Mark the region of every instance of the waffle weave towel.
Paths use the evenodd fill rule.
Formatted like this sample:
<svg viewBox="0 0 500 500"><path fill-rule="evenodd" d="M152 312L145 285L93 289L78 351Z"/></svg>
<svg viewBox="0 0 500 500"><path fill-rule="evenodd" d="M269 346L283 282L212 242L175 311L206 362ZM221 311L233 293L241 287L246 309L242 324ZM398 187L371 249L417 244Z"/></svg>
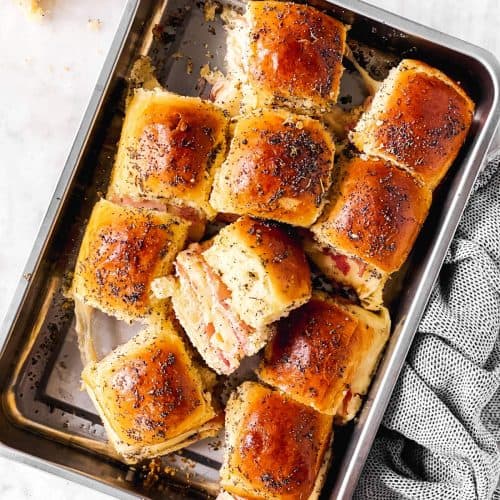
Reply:
<svg viewBox="0 0 500 500"><path fill-rule="evenodd" d="M459 500L500 498L500 489L496 491L500 470L500 282L500 152L496 152L479 177L450 249L408 357L397 384L355 494L356 499L384 500L397 499L455 499Z"/></svg>

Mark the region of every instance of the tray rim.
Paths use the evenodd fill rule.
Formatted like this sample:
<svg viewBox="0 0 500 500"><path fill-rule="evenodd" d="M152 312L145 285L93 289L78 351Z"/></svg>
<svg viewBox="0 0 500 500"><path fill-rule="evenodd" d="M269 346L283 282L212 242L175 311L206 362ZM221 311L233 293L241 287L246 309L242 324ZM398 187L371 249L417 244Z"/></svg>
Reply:
<svg viewBox="0 0 500 500"><path fill-rule="evenodd" d="M500 117L500 66L495 56L487 50L360 0L326 0L326 2L401 31L421 38L474 59L489 73L493 86L493 100L482 128L476 135L468 153L463 159L461 167L464 171L452 200L450 209L444 218L442 229L438 232L430 258L425 262L415 298L398 333L398 340L390 345L385 357L389 360L376 386L371 389L370 394L376 393L367 415L366 421L356 439L352 439L341 466L337 483L330 498L346 499L351 497L386 408L434 284L476 179L485 161L489 146L494 137ZM41 263L41 259L59 217L70 185L91 132L123 47L132 25L137 11L143 0L127 0L119 24L61 174L21 277L0 329L0 360L23 306L30 284L29 276L37 271ZM0 441L0 455L38 468L111 495L119 494L121 498L137 498L142 496L101 480L80 470L73 469L11 447Z"/></svg>

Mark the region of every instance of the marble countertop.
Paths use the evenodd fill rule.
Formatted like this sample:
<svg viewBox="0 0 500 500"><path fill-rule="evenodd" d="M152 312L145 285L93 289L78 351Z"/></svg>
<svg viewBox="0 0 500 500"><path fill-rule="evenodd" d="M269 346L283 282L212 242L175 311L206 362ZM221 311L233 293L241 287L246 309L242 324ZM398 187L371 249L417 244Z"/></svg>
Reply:
<svg viewBox="0 0 500 500"><path fill-rule="evenodd" d="M29 21L15 0L1 0L0 5L0 45L3 49L0 62L2 80L0 86L0 145L2 150L0 192L0 269L0 321L4 317L68 153L123 10L124 0L87 0L80 2L50 1L52 13L40 22ZM369 0L374 4L485 47L500 57L500 34L497 21L500 17L500 3L496 0L479 0L473 3L466 0L420 0L416 2L396 0ZM107 496L23 465L0 458L0 499L5 500L32 499L50 499L94 500L108 498Z"/></svg>

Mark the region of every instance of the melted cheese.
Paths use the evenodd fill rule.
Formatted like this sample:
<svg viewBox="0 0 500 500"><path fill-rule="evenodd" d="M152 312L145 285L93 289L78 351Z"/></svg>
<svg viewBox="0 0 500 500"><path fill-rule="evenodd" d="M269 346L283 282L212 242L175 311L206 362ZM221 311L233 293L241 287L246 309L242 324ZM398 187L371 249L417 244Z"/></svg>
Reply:
<svg viewBox="0 0 500 500"><path fill-rule="evenodd" d="M347 44L346 46L344 55L353 65L360 75L363 80L368 91L372 96L377 92L382 84L382 82L373 79L366 70L362 67L360 65L355 58L349 46Z"/></svg>
<svg viewBox="0 0 500 500"><path fill-rule="evenodd" d="M151 290L154 296L159 299L166 299L171 297L174 291L175 285L175 279L171 276L165 276L154 279L151 283Z"/></svg>
<svg viewBox="0 0 500 500"><path fill-rule="evenodd" d="M74 299L74 311L76 320L75 329L77 333L78 343L83 365L86 365L97 360L97 356L94 343L93 316L94 308L86 304L82 301L78 299Z"/></svg>
<svg viewBox="0 0 500 500"><path fill-rule="evenodd" d="M352 288L356 293L360 301L364 307L370 310L379 310L383 303L383 293L384 287L389 275L366 263L357 258L348 255L334 248L326 248L315 242L311 239L305 237L304 242L304 250L311 259L324 274L329 278L339 283Z"/></svg>
<svg viewBox="0 0 500 500"><path fill-rule="evenodd" d="M246 57L248 53L248 46L249 26L246 17L238 13L232 8L225 6L221 15L222 20L224 21L227 33L226 48L226 75L216 74L217 78L213 78L213 73L208 75L210 79L206 78L213 86L211 96L215 103L216 103L228 112L231 116L235 116L239 114L243 99L247 100L249 95L253 95L250 87L247 82L246 71Z"/></svg>

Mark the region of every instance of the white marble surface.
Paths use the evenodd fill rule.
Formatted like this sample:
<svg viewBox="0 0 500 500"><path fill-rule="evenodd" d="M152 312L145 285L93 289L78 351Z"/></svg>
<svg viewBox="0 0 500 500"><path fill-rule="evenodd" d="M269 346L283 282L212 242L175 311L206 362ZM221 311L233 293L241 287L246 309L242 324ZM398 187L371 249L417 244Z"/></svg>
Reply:
<svg viewBox="0 0 500 500"><path fill-rule="evenodd" d="M13 0L0 0L0 77L0 242L0 319L3 318L46 209L117 25L124 4L124 0L96 0L74 1L52 0L52 15L38 23L29 21ZM417 0L370 0L375 4L483 46L500 56L500 34L498 27L500 4L497 0ZM109 497L28 467L0 458L0 496L1 500L36 499L49 499L95 500ZM88 24L89 18L102 20L101 28L95 32Z"/></svg>

